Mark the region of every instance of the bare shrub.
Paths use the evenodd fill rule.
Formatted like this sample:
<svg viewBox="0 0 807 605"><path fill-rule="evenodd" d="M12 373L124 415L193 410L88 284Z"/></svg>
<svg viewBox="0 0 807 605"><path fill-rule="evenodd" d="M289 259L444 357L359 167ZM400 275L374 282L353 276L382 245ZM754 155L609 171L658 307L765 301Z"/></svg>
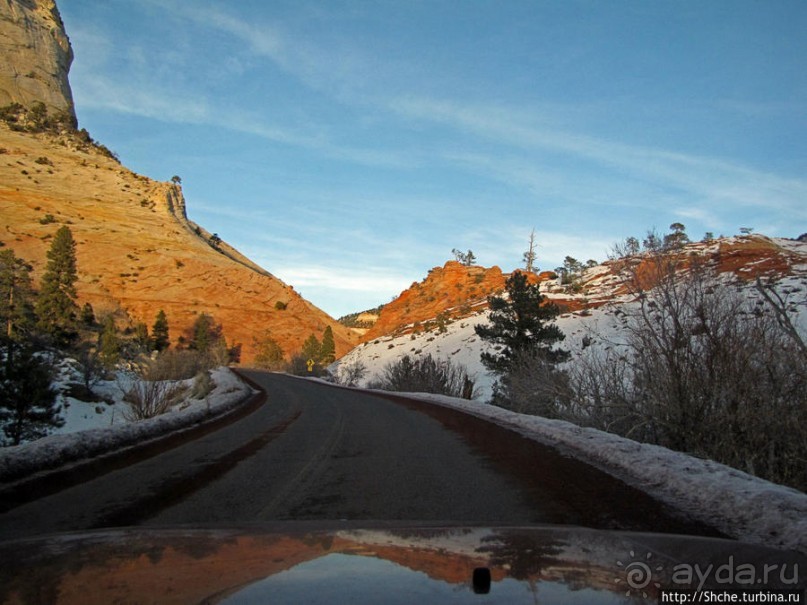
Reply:
<svg viewBox="0 0 807 605"><path fill-rule="evenodd" d="M338 372L334 375L334 381L338 384L343 386L354 387L358 386L362 379L366 376L367 368L365 364L360 360L357 360L349 364L340 364Z"/></svg>
<svg viewBox="0 0 807 605"><path fill-rule="evenodd" d="M184 391L184 387L173 382L165 381L134 380L124 397L124 401L128 404L128 408L123 414L128 421L136 421L151 418L164 413L175 403L180 393Z"/></svg>
<svg viewBox="0 0 807 605"><path fill-rule="evenodd" d="M512 355L508 372L502 375L494 386L492 403L516 412L553 418L567 418L571 398L566 373L559 369L553 361L549 361L540 349L529 349L516 352Z"/></svg>
<svg viewBox="0 0 807 605"><path fill-rule="evenodd" d="M96 351L92 347L84 346L78 351L78 358L83 385L88 393L92 393L93 388L104 378L105 370Z"/></svg>
<svg viewBox="0 0 807 605"><path fill-rule="evenodd" d="M637 303L625 313L622 331L623 343L608 350L590 350L569 367L573 405L553 410L558 416L634 438L709 458L772 480L803 489L807 488L807 428L801 420L807 416L807 360L800 348L801 337L794 338L792 328L769 303L773 295L756 301L697 262L687 258L685 268L678 259L662 256L642 263L643 273L631 282Z"/></svg>
<svg viewBox="0 0 807 605"><path fill-rule="evenodd" d="M193 378L201 372L212 368L211 361L207 354L193 350L182 350L168 349L159 354L156 358L148 362L142 371L145 379L153 381L176 380L184 380Z"/></svg>
<svg viewBox="0 0 807 605"><path fill-rule="evenodd" d="M459 364L454 364L447 360L436 360L430 355L418 357L411 357L406 355L396 361L387 364L378 383L374 385L383 390L410 392L422 392L440 394L468 399L472 399L476 393L475 381L468 373L465 367Z"/></svg>

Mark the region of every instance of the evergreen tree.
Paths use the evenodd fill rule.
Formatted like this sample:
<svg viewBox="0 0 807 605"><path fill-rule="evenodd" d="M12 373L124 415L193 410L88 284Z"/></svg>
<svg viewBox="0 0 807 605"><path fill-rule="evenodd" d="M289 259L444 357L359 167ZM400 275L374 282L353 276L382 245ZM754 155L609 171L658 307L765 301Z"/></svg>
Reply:
<svg viewBox="0 0 807 605"><path fill-rule="evenodd" d="M664 236L663 241L663 245L665 249L679 249L691 241L685 231L685 226L681 223L677 222L670 225L671 233Z"/></svg>
<svg viewBox="0 0 807 605"><path fill-rule="evenodd" d="M140 351L146 351L149 346L150 340L148 332L148 326L142 322L137 322L134 327L134 342Z"/></svg>
<svg viewBox="0 0 807 605"><path fill-rule="evenodd" d="M561 284L572 284L576 279L582 273L584 266L580 261L570 256L566 256L563 265L556 268L555 272L561 275Z"/></svg>
<svg viewBox="0 0 807 605"><path fill-rule="evenodd" d="M191 330L191 336L189 344L189 348L204 353L211 351L215 346L223 343L222 329L220 325L215 324L214 319L206 313L202 313L197 318Z"/></svg>
<svg viewBox="0 0 807 605"><path fill-rule="evenodd" d="M335 345L333 333L331 326L328 326L324 329L320 352L320 361L326 364L332 363L335 359Z"/></svg>
<svg viewBox="0 0 807 605"><path fill-rule="evenodd" d="M306 360L312 360L315 362L320 362L321 345L314 334L311 334L305 342L304 342L302 350L302 355Z"/></svg>
<svg viewBox="0 0 807 605"><path fill-rule="evenodd" d="M82 308L81 315L81 321L85 326L90 327L94 326L96 320L93 307L88 301Z"/></svg>
<svg viewBox="0 0 807 605"><path fill-rule="evenodd" d="M60 409L56 404L56 391L51 388L52 375L49 365L42 359L36 356L29 347L17 344L9 345L4 361L0 365L0 423L8 445L18 445L24 440L36 439L47 435L50 429L62 426L64 422L59 413Z"/></svg>
<svg viewBox="0 0 807 605"><path fill-rule="evenodd" d="M451 250L457 261L466 266L471 266L476 264L476 257L470 248L466 254L455 248Z"/></svg>
<svg viewBox="0 0 807 605"><path fill-rule="evenodd" d="M550 322L558 315L559 311L555 304L545 302L537 284L529 284L524 273L517 271L510 276L506 283L507 296L493 296L488 299L490 309L489 324L476 326L475 331L478 336L488 342L502 347L500 354L485 351L482 355L482 362L489 370L503 375L509 371L514 358L521 353L541 354L549 363L557 363L566 360L569 356L568 352L560 349L552 349L552 345L564 339L564 335L557 326Z"/></svg>
<svg viewBox="0 0 807 605"><path fill-rule="evenodd" d="M255 364L258 368L275 369L281 369L284 361L284 353L281 347L271 335L268 329L261 339L255 338L254 343L256 349Z"/></svg>
<svg viewBox="0 0 807 605"><path fill-rule="evenodd" d="M40 292L36 306L39 328L45 334L51 337L57 346L67 346L77 338L77 320L78 308L75 301L76 297L75 283L77 279L75 244L70 229L64 225L57 231L47 255L48 261L42 280Z"/></svg>
<svg viewBox="0 0 807 605"><path fill-rule="evenodd" d="M158 313L152 328L152 337L153 347L156 351L161 352L165 350L170 346L169 329L169 324L165 312L161 309Z"/></svg>
<svg viewBox="0 0 807 605"><path fill-rule="evenodd" d="M32 329L34 322L34 318L32 301L33 297L32 282L30 275L32 269L25 262L17 258L11 250L1 250L0 255L0 320L2 324L2 333L9 342L18 341Z"/></svg>
<svg viewBox="0 0 807 605"><path fill-rule="evenodd" d="M101 362L105 368L109 369L113 368L120 358L121 349L121 345L113 315L108 315L104 320L102 330L99 336L98 354Z"/></svg>

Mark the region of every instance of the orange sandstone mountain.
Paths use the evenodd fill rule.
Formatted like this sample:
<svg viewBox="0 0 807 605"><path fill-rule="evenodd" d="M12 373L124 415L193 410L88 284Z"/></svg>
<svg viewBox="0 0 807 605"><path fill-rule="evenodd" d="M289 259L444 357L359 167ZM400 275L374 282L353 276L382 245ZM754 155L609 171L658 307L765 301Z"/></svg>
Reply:
<svg viewBox="0 0 807 605"><path fill-rule="evenodd" d="M488 296L504 289L505 277L498 267L486 268L478 266L466 266L454 261L448 261L442 268L438 267L432 269L424 280L418 283L414 283L394 300L383 307L377 320L364 336L362 340L371 340L381 336L418 328L418 324L434 320L438 321L458 318L479 310L486 305Z"/></svg>
<svg viewBox="0 0 807 605"><path fill-rule="evenodd" d="M391 302L382 307L376 321L362 337L363 342L386 336L395 336L431 328L438 324L466 317L487 308L487 297L501 293L510 274L505 274L497 267L465 266L450 260L442 267L433 268L424 280L411 286ZM688 244L678 253L684 269L693 258L699 258L719 273L730 273L749 283L757 278L778 280L798 273L798 267L804 267L803 247L795 243L756 234ZM639 276L651 280L652 260L646 255L637 255L626 259L609 260L576 276L571 284L560 284L554 272L527 273L530 283L540 283L542 292L565 313L598 307L630 292L622 271L628 263ZM649 280L644 286L653 287Z"/></svg>
<svg viewBox="0 0 807 605"><path fill-rule="evenodd" d="M17 133L0 124L0 241L34 266L35 281L41 276L50 239L61 225L69 225L77 244L79 303L90 302L99 316L123 308L133 320L151 325L160 308L166 311L173 341L192 325L199 313L207 313L221 324L229 343L242 343L242 362L249 363L254 355L253 338L269 331L288 354L297 351L312 332L319 338L327 325L333 329L338 355L353 347L355 336L288 286L223 242L216 244L209 234L186 218L182 191L176 184L157 182L133 173L94 148L76 149L60 144L60 139L47 134Z"/></svg>
<svg viewBox="0 0 807 605"><path fill-rule="evenodd" d="M53 0L4 0L0 5L0 46L2 53L0 64L0 107L16 102L28 107L37 102L42 103L52 113L65 112L75 121L72 96L67 77L73 54L59 13Z"/></svg>
<svg viewBox="0 0 807 605"><path fill-rule="evenodd" d="M17 103L25 108L0 125L0 242L34 267L35 282L41 277L51 237L61 225L69 225L77 244L79 305L89 302L99 317L108 313L127 314L132 321L152 325L160 308L168 317L172 342L190 328L198 315L205 312L221 324L229 344L242 344L242 362L249 363L255 355L254 338L270 333L288 355L297 352L311 333L320 338L327 325L332 327L338 356L354 346L357 336L265 270L187 219L182 191L177 184L153 181L122 167L106 149L92 144L86 132L76 132L67 75L72 53L53 0L7 0L0 3L0 35L3 41L3 64L0 68L0 105ZM41 116L43 109L56 119L43 126L26 122L25 114Z"/></svg>

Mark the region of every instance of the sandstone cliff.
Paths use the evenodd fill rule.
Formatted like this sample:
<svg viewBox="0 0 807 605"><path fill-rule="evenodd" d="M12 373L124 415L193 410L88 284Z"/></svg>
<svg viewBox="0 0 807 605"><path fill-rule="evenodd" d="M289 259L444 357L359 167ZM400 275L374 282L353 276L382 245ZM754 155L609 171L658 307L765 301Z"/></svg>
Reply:
<svg viewBox="0 0 807 605"><path fill-rule="evenodd" d="M289 355L296 353L311 333L320 338L327 325L333 330L337 356L353 347L357 336L242 254L187 218L183 194L178 184L157 182L127 170L105 147L95 144L85 131L77 132L67 75L73 53L53 0L0 0L0 42L4 61L0 65L0 106L16 103L23 107L4 112L0 130L0 241L33 266L35 281L41 277L51 237L61 225L69 225L77 242L79 304L91 303L99 317L109 313L151 326L160 308L166 312L173 342L187 331L201 312L211 315L221 326L230 344L242 344L242 362L249 363L255 356L254 340L269 333Z"/></svg>
<svg viewBox="0 0 807 605"><path fill-rule="evenodd" d="M465 266L455 261L449 261L442 267L435 267L422 282L414 283L394 300L383 307L377 320L364 336L363 340L371 340L377 337L398 332L417 330L421 323L433 321L441 321L468 315L486 306L488 296L504 289L505 277L498 267L487 268L476 266Z"/></svg>
<svg viewBox="0 0 807 605"><path fill-rule="evenodd" d="M72 96L68 81L68 71L73 58L72 49L54 0L0 0L0 55L3 59L0 63L0 107L15 102L28 107L37 102L42 102L51 113L67 112L75 121Z"/></svg>
<svg viewBox="0 0 807 605"><path fill-rule="evenodd" d="M40 278L51 237L62 224L70 226L77 244L79 302L90 302L98 315L126 311L132 320L152 324L157 312L164 308L169 320L173 342L192 325L198 314L205 312L221 323L228 341L243 344L243 361L248 364L254 356L253 339L269 330L287 353L295 352L312 332L319 338L327 325L332 327L339 356L354 346L356 335L301 297L296 291L224 243L213 241L208 232L186 219L181 189L173 183L158 182L132 172L93 147L73 148L60 137L11 131L6 125L0 125L0 241L33 265L35 281Z"/></svg>
<svg viewBox="0 0 807 605"><path fill-rule="evenodd" d="M433 268L424 280L411 286L391 302L384 306L373 324L361 338L364 342L387 336L406 334L468 316L487 308L487 297L503 292L508 274L503 274L499 268L468 267L450 260L442 267ZM691 256L708 259L708 264L720 273L731 273L743 280L752 281L758 276L765 279L780 278L793 273L793 268L801 262L799 254L764 236L754 235L690 244L682 254L684 266ZM638 256L630 260L610 260L578 276L569 284L560 284L553 271L527 275L529 283L542 283L541 289L565 312L596 308L628 293L628 287L621 272L629 261L640 278L651 279L652 262L648 257ZM652 287L648 280L645 287Z"/></svg>

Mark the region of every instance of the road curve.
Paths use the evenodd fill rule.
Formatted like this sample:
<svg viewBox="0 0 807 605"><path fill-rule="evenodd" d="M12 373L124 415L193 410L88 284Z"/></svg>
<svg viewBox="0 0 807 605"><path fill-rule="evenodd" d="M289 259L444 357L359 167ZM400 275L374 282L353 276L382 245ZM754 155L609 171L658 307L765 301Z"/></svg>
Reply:
<svg viewBox="0 0 807 605"><path fill-rule="evenodd" d="M197 440L15 508L0 515L0 538L97 528L139 525L236 525L288 520L446 523L468 525L570 524L598 528L716 535L713 530L685 520L641 492L593 468L507 430L459 412L399 397L370 394L277 374L247 370L244 374L267 391L267 403L245 418Z"/></svg>

